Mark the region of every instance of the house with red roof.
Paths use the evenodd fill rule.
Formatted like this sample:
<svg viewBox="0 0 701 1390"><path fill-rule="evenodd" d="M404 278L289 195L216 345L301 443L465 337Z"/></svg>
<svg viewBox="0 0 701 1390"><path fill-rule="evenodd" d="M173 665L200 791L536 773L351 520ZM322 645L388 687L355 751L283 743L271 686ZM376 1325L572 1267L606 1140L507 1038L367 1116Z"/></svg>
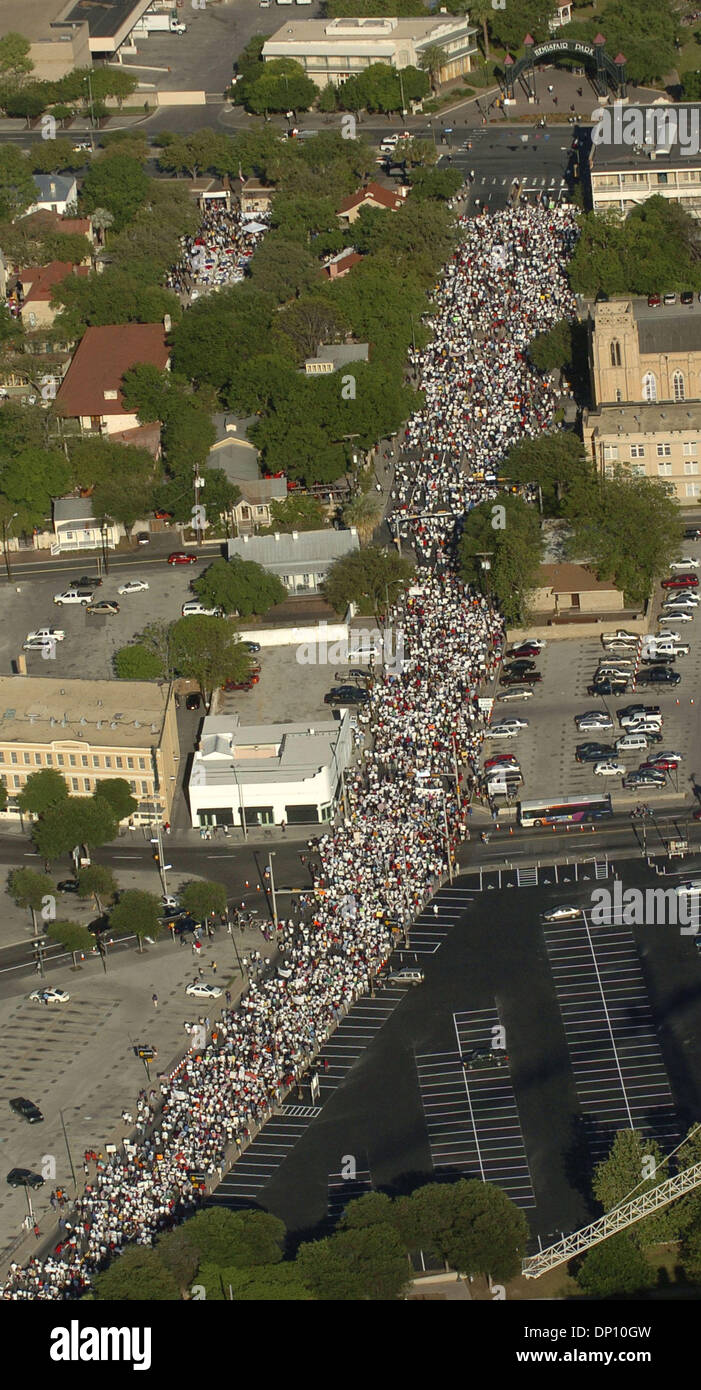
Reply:
<svg viewBox="0 0 701 1390"><path fill-rule="evenodd" d="M121 388L123 375L136 364L150 363L162 371L170 367L170 350L166 341L166 329L163 323L141 324L130 323L114 326L88 327L80 342L56 397L55 410L59 416L78 420L84 431L97 431L111 435L139 428L139 421L135 413L128 411L124 404Z"/></svg>
<svg viewBox="0 0 701 1390"><path fill-rule="evenodd" d="M354 194L344 199L339 208L337 215L347 223L352 224L357 218L363 207L372 207L387 210L396 211L404 204L409 190L403 185L398 190L388 189L376 181L372 181Z"/></svg>
<svg viewBox="0 0 701 1390"><path fill-rule="evenodd" d="M45 266L31 266L19 271L18 280L19 315L28 331L52 326L59 309L51 306L51 299L54 288L71 274L85 276L90 273L89 265L76 266L69 262L54 261Z"/></svg>

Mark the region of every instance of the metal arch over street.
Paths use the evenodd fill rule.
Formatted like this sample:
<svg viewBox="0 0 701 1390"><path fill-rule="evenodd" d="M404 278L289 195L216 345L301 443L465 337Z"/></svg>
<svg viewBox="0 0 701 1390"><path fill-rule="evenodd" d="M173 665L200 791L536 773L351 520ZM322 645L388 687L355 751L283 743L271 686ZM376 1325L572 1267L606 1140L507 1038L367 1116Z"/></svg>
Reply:
<svg viewBox="0 0 701 1390"><path fill-rule="evenodd" d="M505 65L504 82L506 99L513 100L515 82L524 77L530 97L535 97L535 64L547 59L564 55L579 59L586 63L596 65L595 82L599 96L604 96L609 84L615 88L619 99L626 99L626 81L625 60L621 54L615 61L605 51L603 38L599 36L591 43L576 40L554 39L535 45L528 35L524 42L526 49L524 56L515 63L507 54Z"/></svg>
<svg viewBox="0 0 701 1390"><path fill-rule="evenodd" d="M593 1223L523 1262L522 1273L526 1278L537 1278L640 1220L701 1185L701 1163L692 1166L646 1193L616 1208Z"/></svg>

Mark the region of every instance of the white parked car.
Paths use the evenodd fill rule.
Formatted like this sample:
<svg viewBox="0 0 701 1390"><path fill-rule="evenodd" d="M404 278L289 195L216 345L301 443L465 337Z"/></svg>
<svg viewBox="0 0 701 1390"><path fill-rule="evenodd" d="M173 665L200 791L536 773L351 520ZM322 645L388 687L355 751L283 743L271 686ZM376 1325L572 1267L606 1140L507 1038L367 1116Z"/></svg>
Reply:
<svg viewBox="0 0 701 1390"><path fill-rule="evenodd" d="M55 642L59 642L65 640L65 631L61 629L45 627L31 631L27 635L26 642L40 642L48 644Z"/></svg>
<svg viewBox="0 0 701 1390"><path fill-rule="evenodd" d="M595 763L593 771L596 775L609 776L621 776L625 775L626 769L624 765L618 761L612 759Z"/></svg>
<svg viewBox="0 0 701 1390"><path fill-rule="evenodd" d="M219 617L223 616L223 610L219 607L210 608L198 601L186 601L182 606L181 612L182 616L200 616Z"/></svg>
<svg viewBox="0 0 701 1390"><path fill-rule="evenodd" d="M519 701L529 699L533 697L533 689L529 686L515 686L505 690L505 691L497 696L498 701L503 702Z"/></svg>
<svg viewBox="0 0 701 1390"><path fill-rule="evenodd" d="M701 895L701 879L694 879L692 880L683 881L676 885L674 890L676 895L680 897L697 896Z"/></svg>
<svg viewBox="0 0 701 1390"><path fill-rule="evenodd" d="M555 922L563 920L571 920L582 916L582 909L571 905L560 905L549 910L543 913L543 920L547 922Z"/></svg>
<svg viewBox="0 0 701 1390"><path fill-rule="evenodd" d="M180 904L179 899L175 896L169 894L167 895L162 895L161 901L164 908L171 911L179 908Z"/></svg>
<svg viewBox="0 0 701 1390"><path fill-rule="evenodd" d="M186 994L192 997L206 999L216 999L221 997L223 991L219 986L211 985L200 981L196 981L186 987Z"/></svg>
<svg viewBox="0 0 701 1390"><path fill-rule="evenodd" d="M701 560L690 557L683 557L681 559L671 562L669 566L670 570L674 572L683 572L690 569L696 570L701 566Z"/></svg>
<svg viewBox="0 0 701 1390"><path fill-rule="evenodd" d="M69 605L81 605L85 607L92 602L94 595L93 590L89 588L79 587L74 587L61 592L55 595L53 600L58 606Z"/></svg>
<svg viewBox="0 0 701 1390"><path fill-rule="evenodd" d="M30 994L29 1000L33 1002L40 1002L45 1004L60 1003L64 1003L69 1001L70 995L64 990L53 987L42 989L37 989Z"/></svg>
<svg viewBox="0 0 701 1390"><path fill-rule="evenodd" d="M658 623L661 625L669 623L685 622L689 622L693 621L693 614L690 612L685 612L676 608L672 610L661 614L658 619ZM678 632L673 635L679 637Z"/></svg>
<svg viewBox="0 0 701 1390"><path fill-rule="evenodd" d="M149 585L147 581L138 579L127 581L118 588L118 595L126 595L149 590Z"/></svg>

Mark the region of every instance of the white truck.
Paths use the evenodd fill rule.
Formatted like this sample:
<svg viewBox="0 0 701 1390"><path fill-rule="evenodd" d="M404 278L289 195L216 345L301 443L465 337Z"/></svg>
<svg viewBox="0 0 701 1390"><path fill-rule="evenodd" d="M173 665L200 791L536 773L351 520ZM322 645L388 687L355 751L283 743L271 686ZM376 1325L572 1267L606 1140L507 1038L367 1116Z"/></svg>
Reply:
<svg viewBox="0 0 701 1390"><path fill-rule="evenodd" d="M164 12L146 12L134 27L137 32L146 33L164 31L184 35L187 30L187 25L172 14Z"/></svg>

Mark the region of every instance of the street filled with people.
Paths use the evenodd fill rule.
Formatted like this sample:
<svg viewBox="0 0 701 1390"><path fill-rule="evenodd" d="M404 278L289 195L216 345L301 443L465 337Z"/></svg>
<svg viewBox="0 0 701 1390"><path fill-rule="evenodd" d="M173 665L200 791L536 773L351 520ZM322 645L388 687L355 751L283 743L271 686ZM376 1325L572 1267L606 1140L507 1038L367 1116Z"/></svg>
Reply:
<svg viewBox="0 0 701 1390"><path fill-rule="evenodd" d="M454 851L470 831L466 769L475 765L485 726L477 696L500 659L504 636L500 614L459 579L451 564L451 543L459 516L496 490L482 475L495 473L514 440L550 426L559 396L526 361L525 348L534 335L574 310L563 269L577 234L572 210L528 207L460 223L465 237L437 288L432 344L413 358L427 403L409 422L395 481L394 511L401 533L416 549L419 563L414 583L386 619L403 637L402 669L376 673L368 704L357 715L361 740L356 761L345 777L343 815L317 841L309 861L315 888L304 896L297 919L281 923L276 964L255 971L237 1007L223 1008L205 1047L194 1038L192 1049L156 1090L140 1095L133 1137L116 1152L90 1158L84 1192L79 1196L52 1256L13 1266L2 1293L5 1299L79 1298L99 1271L129 1242L147 1244L196 1208L206 1180L215 1179L300 1078L352 1003L371 989L399 939L451 869ZM436 513L410 522L415 511Z"/></svg>

